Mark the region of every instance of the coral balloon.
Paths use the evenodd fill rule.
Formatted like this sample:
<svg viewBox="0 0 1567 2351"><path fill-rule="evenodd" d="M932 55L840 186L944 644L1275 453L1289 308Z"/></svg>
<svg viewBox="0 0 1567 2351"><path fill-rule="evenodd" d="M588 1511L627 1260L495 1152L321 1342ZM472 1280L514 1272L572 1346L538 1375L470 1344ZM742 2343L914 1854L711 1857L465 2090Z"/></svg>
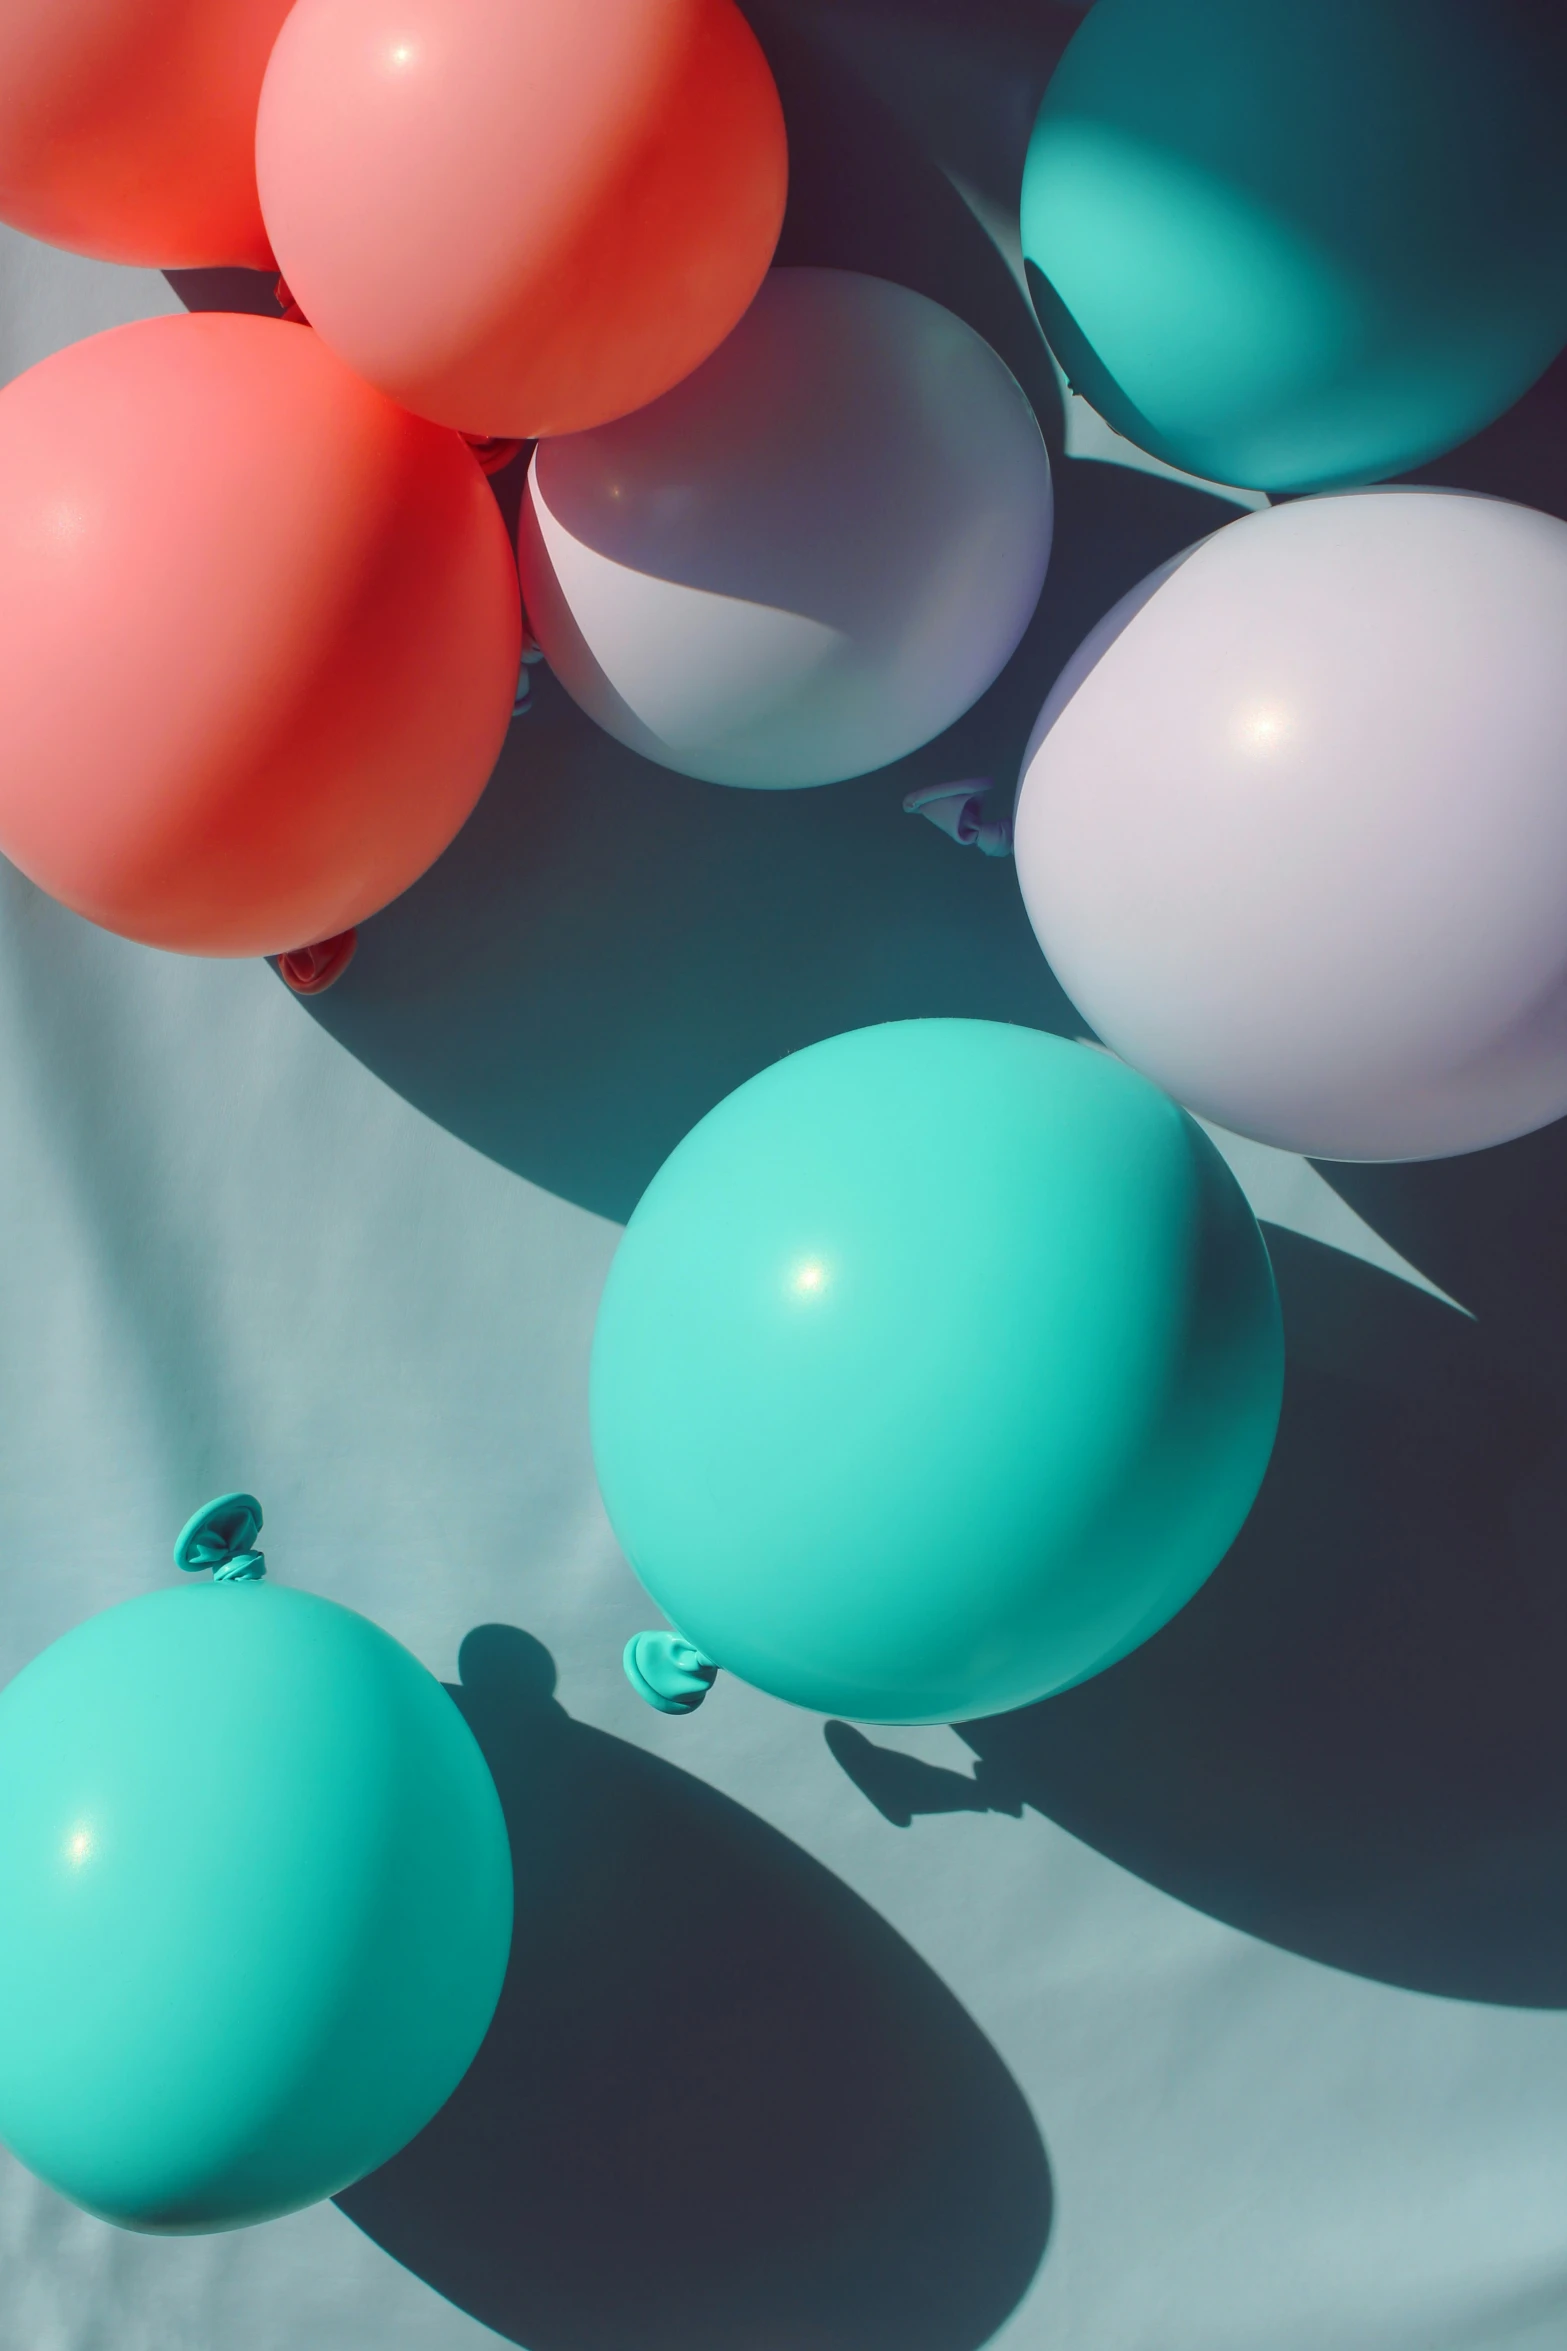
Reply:
<svg viewBox="0 0 1567 2351"><path fill-rule="evenodd" d="M1032 137L1022 193L1022 240L1044 329L1073 383L1123 435L1169 462L1222 481L1291 490L1364 482L1408 469L1471 435L1519 398L1567 338L1567 38L1536 0L1115 0L1097 0L1050 81Z"/></svg>
<svg viewBox="0 0 1567 2351"><path fill-rule="evenodd" d="M413 1656L364 1617L322 1598L260 1581L259 1505L237 1494L209 1506L185 1532L176 1559L219 1580L136 1597L87 1621L45 1650L0 1693L0 2138L40 2176L98 2216L141 2231L188 2234L258 2222L337 2192L394 2155L443 2105L477 2052L499 1999L512 1933L512 1868L501 1804L478 1746L448 1694Z"/></svg>
<svg viewBox="0 0 1567 2351"><path fill-rule="evenodd" d="M999 1023L930 1019L860 1030L803 1050L740 1087L686 1136L652 1182L625 1230L601 1302L590 1370L593 1446L604 1501L630 1562L679 1632L633 1641L626 1662L635 1687L666 1711L689 1711L717 1663L795 1704L880 1722L963 1720L1029 1703L1098 1671L1154 1633L1206 1579L1244 1520L1268 1460L1281 1401L1282 1341L1271 1271L1256 1223L1225 1163L1195 1123L1133 1073L1093 1049Z"/></svg>
<svg viewBox="0 0 1567 2351"><path fill-rule="evenodd" d="M409 416L356 378L304 327L217 313L158 319L110 331L45 360L0 393L0 849L52 896L107 928L154 945L219 956L283 952L346 930L407 887L443 849L478 799L508 727L520 649L520 605L505 527L479 467L456 435Z"/></svg>
<svg viewBox="0 0 1567 2351"><path fill-rule="evenodd" d="M468 0L296 0L268 67L256 133L262 206L280 265L307 318L357 371L418 413L480 435L528 437L587 428L653 400L704 359L743 314L766 270L781 226L788 168L781 105L761 48L731 0Z"/></svg>
<svg viewBox="0 0 1567 2351"><path fill-rule="evenodd" d="M952 724L992 682L1019 642L1038 601L1052 541L1052 486L1044 441L1021 389L988 344L947 310L907 288L854 272L796 268L773 271L739 327L702 367L657 403L595 432L545 443L536 451L519 526L519 560L528 615L548 662L589 716L636 751L691 776L732 785L787 789L837 780L899 759Z"/></svg>
<svg viewBox="0 0 1567 2351"><path fill-rule="evenodd" d="M1331 1159L1421 1158L1481 1149L1567 1113L1567 523L1500 501L1441 491L1387 490L1290 503L1229 524L1132 593L1084 644L1044 709L1025 763L1016 821L1017 871L1030 917L1060 982L1107 1045L1193 1109L1260 1141Z"/></svg>
<svg viewBox="0 0 1567 2351"><path fill-rule="evenodd" d="M263 73L289 0L7 0L0 12L0 218L42 240L116 262L157 266L272 265L256 187L255 124Z"/></svg>

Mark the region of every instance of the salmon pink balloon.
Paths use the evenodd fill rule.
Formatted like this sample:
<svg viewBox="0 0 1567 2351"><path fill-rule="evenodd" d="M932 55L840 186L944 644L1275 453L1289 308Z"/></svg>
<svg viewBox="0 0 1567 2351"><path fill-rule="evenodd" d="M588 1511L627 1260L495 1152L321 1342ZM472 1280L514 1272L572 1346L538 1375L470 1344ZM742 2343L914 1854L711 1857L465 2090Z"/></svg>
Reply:
<svg viewBox="0 0 1567 2351"><path fill-rule="evenodd" d="M0 218L46 242L118 262L159 266L272 265L255 185L255 118L265 65L289 0L5 0L0 10Z"/></svg>
<svg viewBox="0 0 1567 2351"><path fill-rule="evenodd" d="M51 895L108 929L159 946L218 956L281 952L347 929L406 888L440 853L478 799L508 726L520 650L520 603L505 527L480 469L456 435L412 417L357 380L308 329L253 317L212 314L157 318L102 334L43 361L0 393L0 850Z"/></svg>
<svg viewBox="0 0 1567 2351"><path fill-rule="evenodd" d="M586 429L645 405L693 370L737 324L767 270L782 221L788 164L781 105L761 48L729 0L346 0L296 0L267 68L256 134L262 207L280 267L306 317L351 367L417 413L475 434L529 437Z"/></svg>

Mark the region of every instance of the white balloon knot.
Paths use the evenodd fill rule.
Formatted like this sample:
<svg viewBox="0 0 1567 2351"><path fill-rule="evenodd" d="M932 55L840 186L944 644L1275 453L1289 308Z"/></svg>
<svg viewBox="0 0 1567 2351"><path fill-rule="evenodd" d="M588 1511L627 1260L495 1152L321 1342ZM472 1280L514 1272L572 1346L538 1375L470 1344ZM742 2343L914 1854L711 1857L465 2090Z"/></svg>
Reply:
<svg viewBox="0 0 1567 2351"><path fill-rule="evenodd" d="M986 815L985 804L994 787L991 779L979 778L923 787L905 796L902 804L905 813L921 815L961 846L975 846L987 857L1005 857L1013 854L1013 828L1011 815Z"/></svg>

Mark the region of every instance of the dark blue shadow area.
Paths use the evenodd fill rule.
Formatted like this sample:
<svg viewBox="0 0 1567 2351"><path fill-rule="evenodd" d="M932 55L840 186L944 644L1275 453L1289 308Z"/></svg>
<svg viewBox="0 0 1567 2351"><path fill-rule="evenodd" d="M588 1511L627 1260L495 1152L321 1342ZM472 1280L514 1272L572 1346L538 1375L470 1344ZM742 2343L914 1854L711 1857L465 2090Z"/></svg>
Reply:
<svg viewBox="0 0 1567 2351"><path fill-rule="evenodd" d="M597 730L543 672L478 811L445 857L411 892L362 929L360 952L342 983L305 1007L340 1043L420 1109L509 1168L582 1205L623 1220L669 1149L726 1092L784 1053L862 1023L927 1014L962 1014L1080 1032L1031 935L1009 863L962 852L899 805L915 784L989 773L1011 782L1046 685L1091 621L1151 566L1231 511L1198 491L1096 465L1058 468L1060 571L1073 597L1051 587L1019 656L985 701L938 742L878 776L804 793L745 792L692 782L647 763Z"/></svg>
<svg viewBox="0 0 1567 2351"><path fill-rule="evenodd" d="M1024 163L1035 114L1056 63L1086 11L1086 5L1055 5L1052 0L786 0L787 18L857 73L952 179L1001 213L1016 231Z"/></svg>
<svg viewBox="0 0 1567 2351"><path fill-rule="evenodd" d="M514 1628L486 1626L463 1643L459 1700L487 1755L505 1806L519 1892L513 1954L496 2021L468 2077L420 2139L338 2202L370 2237L453 2302L526 2351L978 2351L1020 2301L1044 2252L1052 2207L1049 2165L1029 2108L995 2051L922 1960L840 1882L741 1807L641 1751L571 1720L553 1699L554 1665L539 1643Z"/></svg>
<svg viewBox="0 0 1567 2351"><path fill-rule="evenodd" d="M776 256L779 266L814 265L859 270L909 285L965 319L1001 355L1029 397L1054 460L1061 445L1062 418L1056 378L1029 302L1004 258L955 185L948 159L925 135L932 120L927 106L909 103L911 52L900 37L846 46L842 36L876 20L800 4L800 0L757 0L747 9L777 79L788 127L790 180L787 213ZM985 86L986 112L998 103L1015 114L1018 85L1005 76ZM1018 150L1015 178L1021 186L1022 150ZM889 88L881 67L892 67Z"/></svg>
<svg viewBox="0 0 1567 2351"><path fill-rule="evenodd" d="M1468 442L1402 478L1413 484L1429 484L1476 491L1503 498L1567 519L1567 355L1565 351L1511 410Z"/></svg>
<svg viewBox="0 0 1567 2351"><path fill-rule="evenodd" d="M189 311L224 311L280 319L283 314L275 298L276 274L237 267L170 269L162 274Z"/></svg>
<svg viewBox="0 0 1567 2351"><path fill-rule="evenodd" d="M1567 1137L1558 1130L1513 1181L1534 1205L1511 1221L1503 1153L1448 1165L1464 1209L1444 1251L1430 1218L1389 1216L1386 1183L1358 1205L1478 1311L1474 1322L1380 1273L1292 1235L1269 1232L1284 1305L1289 1354L1284 1414L1274 1460L1248 1525L1213 1579L1155 1640L1106 1674L1038 1707L960 1727L977 1771L908 1779L905 1758L831 1741L849 1776L891 1821L932 1810L1035 1808L1137 1875L1233 1926L1337 1967L1427 1992L1520 2005L1567 2006L1567 1593L1559 1538L1567 1501L1563 1360L1567 1353L1567 1256L1556 1220L1542 1259L1527 1242L1567 1183ZM1498 1288L1475 1278L1477 1253L1505 1272L1514 1307L1494 1313Z"/></svg>
<svg viewBox="0 0 1567 2351"><path fill-rule="evenodd" d="M824 1725L825 1742L840 1767L890 1824L908 1828L916 1817L959 1812L976 1813L998 1812L1020 1819L1024 1800L1004 1771L998 1772L981 1759L971 1774L955 1772L879 1745L850 1723L833 1720Z"/></svg>

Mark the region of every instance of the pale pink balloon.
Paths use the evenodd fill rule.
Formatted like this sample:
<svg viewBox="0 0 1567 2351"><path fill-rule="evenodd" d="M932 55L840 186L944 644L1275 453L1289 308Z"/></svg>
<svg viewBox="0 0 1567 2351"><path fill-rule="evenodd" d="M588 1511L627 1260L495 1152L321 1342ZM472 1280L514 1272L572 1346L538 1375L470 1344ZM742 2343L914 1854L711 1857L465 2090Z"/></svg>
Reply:
<svg viewBox="0 0 1567 2351"><path fill-rule="evenodd" d="M328 0L297 0L273 50L260 102L256 150L262 208L281 270L310 323L356 371L415 412L479 435L532 437L582 429L643 406L698 366L739 321L768 268L783 216L788 164L782 110L765 57L734 0Z"/></svg>

